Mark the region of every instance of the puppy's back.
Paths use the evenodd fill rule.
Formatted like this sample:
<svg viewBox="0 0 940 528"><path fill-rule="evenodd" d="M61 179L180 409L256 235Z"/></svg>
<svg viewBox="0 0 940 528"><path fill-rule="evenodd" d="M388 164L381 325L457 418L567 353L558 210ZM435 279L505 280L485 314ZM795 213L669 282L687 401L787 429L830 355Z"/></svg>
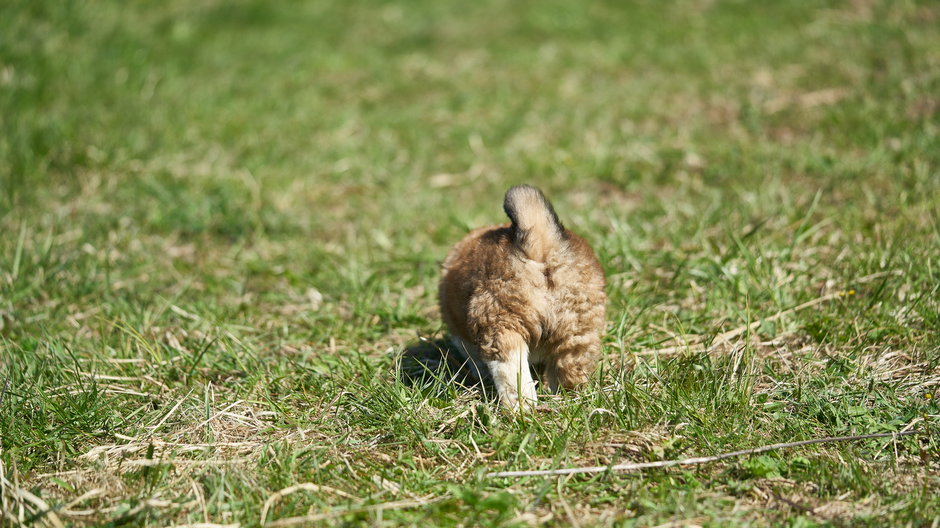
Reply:
<svg viewBox="0 0 940 528"><path fill-rule="evenodd" d="M489 311L471 308L471 300L476 299L476 307L494 304L493 313L512 313L516 331L530 338L545 337L555 329L545 327L545 321L562 322L569 318L580 319L576 314L568 313L568 317L551 315L555 311L586 310L603 312L605 283L603 271L594 253L586 241L563 227L551 204L541 191L529 185L519 185L509 189L504 198L504 209L511 223L475 229L456 244L443 263L444 271L439 290L439 299L442 318L451 331L463 339L473 340L479 332L478 325L492 323L479 316Z"/></svg>
<svg viewBox="0 0 940 528"><path fill-rule="evenodd" d="M455 245L443 262L443 274L439 289L439 301L442 319L452 332L463 339L470 339L471 331L468 325L468 309L471 296L476 292L488 290L499 280L510 286L514 281L515 270L512 261L518 259L512 230L509 224L479 228L471 232Z"/></svg>

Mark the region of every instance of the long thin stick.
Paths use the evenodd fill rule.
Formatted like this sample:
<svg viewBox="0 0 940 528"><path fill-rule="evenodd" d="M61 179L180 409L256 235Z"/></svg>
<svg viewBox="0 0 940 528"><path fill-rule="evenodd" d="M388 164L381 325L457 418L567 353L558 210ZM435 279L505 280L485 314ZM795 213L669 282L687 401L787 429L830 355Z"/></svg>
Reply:
<svg viewBox="0 0 940 528"><path fill-rule="evenodd" d="M610 471L633 471L645 469L676 466L697 465L745 455L755 454L775 450L813 444L841 442L877 438L895 437L922 434L921 430L910 430L896 433L882 433L852 436L830 437L785 443L780 443L726 453L713 456L639 463L629 463L605 466L579 467L550 470L508 471L491 473L486 476L490 478L578 474L591 473L600 473Z"/></svg>

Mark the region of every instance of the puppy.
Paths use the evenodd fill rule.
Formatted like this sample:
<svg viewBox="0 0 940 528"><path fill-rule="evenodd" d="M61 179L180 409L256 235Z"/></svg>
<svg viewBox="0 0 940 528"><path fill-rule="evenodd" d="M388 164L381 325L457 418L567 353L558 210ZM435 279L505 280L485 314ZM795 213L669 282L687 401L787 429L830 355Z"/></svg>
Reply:
<svg viewBox="0 0 940 528"><path fill-rule="evenodd" d="M587 242L564 227L544 194L533 186L521 185L510 188L505 195L503 208L512 223L476 229L456 244L444 261L439 296L441 314L456 346L465 350L479 369L481 363L489 370L502 405L514 410L535 404L537 397L530 364L553 391L574 388L585 383L593 372L600 350L600 336L605 327L605 277L599 261Z"/></svg>

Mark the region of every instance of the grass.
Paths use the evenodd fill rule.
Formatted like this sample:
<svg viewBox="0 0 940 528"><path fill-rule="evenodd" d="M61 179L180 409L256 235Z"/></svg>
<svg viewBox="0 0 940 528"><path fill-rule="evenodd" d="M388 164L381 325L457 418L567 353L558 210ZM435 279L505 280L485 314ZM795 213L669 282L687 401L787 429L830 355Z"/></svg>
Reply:
<svg viewBox="0 0 940 528"><path fill-rule="evenodd" d="M0 525L160 526L206 524L287 526L298 516L321 525L834 526L935 525L939 522L940 256L940 11L934 1L505 2L105 2L10 0L0 7L0 254ZM406 383L400 358L421 358L443 334L435 303L439 261L468 228L502 221L502 192L521 181L542 186L567 224L594 244L609 277L609 324L601 369L583 392L542 399L543 411L517 418L506 416L481 395L442 378ZM491 479L486 473L703 456L779 442L910 429L933 431L930 435L810 446L691 467L588 476ZM824 296L826 301L774 318L775 314ZM721 334L756 323L726 341Z"/></svg>

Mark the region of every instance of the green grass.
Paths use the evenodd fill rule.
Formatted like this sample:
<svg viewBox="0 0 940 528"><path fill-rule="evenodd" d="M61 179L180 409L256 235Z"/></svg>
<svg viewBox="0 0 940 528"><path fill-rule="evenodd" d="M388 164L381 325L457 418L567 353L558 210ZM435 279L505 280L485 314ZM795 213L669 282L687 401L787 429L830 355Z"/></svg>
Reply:
<svg viewBox="0 0 940 528"><path fill-rule="evenodd" d="M928 526L940 522L940 419L940 154L940 8L932 1L614 1L184 2L8 1L0 3L0 492L1 525L161 526L200 523L258 526L267 500L266 523L311 514L322 525L569 525ZM604 359L596 377L582 393L542 398L543 410L517 419L504 414L490 401L441 377L409 386L399 374L399 357L444 336L435 302L440 259L469 228L505 220L500 207L505 188L525 181L545 189L565 223L593 243L607 271L609 300ZM810 446L688 468L590 476L490 479L486 473L689 457L816 437L905 430L933 430L932 435ZM769 320L784 310L840 291L845 295ZM716 336L754 322L761 324L725 343ZM669 349L696 339L711 352ZM306 482L314 485L280 496L277 491Z"/></svg>

